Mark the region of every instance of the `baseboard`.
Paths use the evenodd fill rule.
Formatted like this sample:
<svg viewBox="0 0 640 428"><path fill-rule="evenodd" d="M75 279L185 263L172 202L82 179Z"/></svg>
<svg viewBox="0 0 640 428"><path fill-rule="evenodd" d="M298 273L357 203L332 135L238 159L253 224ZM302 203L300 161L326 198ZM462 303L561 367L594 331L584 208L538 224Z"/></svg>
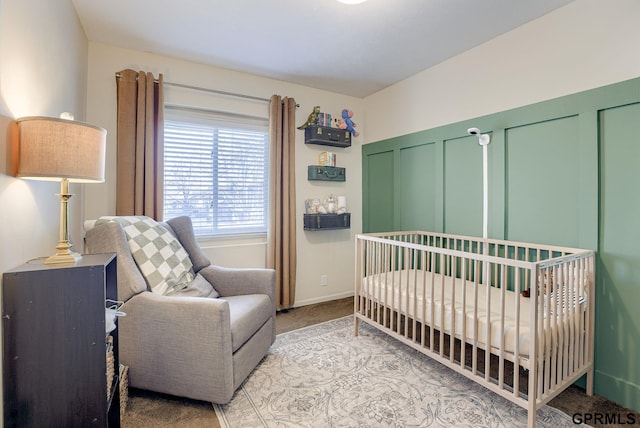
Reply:
<svg viewBox="0 0 640 428"><path fill-rule="evenodd" d="M594 393L630 409L640 412L640 385L635 384L628 381L608 374L601 371L595 370L594 381Z"/></svg>
<svg viewBox="0 0 640 428"><path fill-rule="evenodd" d="M298 307L330 301L354 296L354 291L347 291L349 292L344 292L331 295L327 295L315 298L298 301L295 302L293 308Z"/></svg>

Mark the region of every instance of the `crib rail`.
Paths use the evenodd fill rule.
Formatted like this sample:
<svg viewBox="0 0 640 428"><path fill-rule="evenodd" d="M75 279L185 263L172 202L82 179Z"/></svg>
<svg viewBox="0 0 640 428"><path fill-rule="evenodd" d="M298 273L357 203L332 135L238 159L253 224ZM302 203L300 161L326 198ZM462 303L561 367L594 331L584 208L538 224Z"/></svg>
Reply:
<svg viewBox="0 0 640 428"><path fill-rule="evenodd" d="M595 258L594 251L417 231L360 235L356 236L356 265L355 304L356 332L359 319L367 322L529 410L535 416L535 409L548 401L584 374L588 374L588 392L591 392L593 378L593 347Z"/></svg>

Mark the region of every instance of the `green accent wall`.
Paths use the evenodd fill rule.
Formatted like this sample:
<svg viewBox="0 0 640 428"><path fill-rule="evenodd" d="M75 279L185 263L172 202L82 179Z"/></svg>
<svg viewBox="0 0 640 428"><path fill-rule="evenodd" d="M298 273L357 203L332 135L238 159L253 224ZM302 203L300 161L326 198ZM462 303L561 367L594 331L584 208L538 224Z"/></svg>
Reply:
<svg viewBox="0 0 640 428"><path fill-rule="evenodd" d="M579 158L575 155L581 150L578 136L579 116L570 116L542 122L524 125L505 130L506 173L505 182L505 235L508 239L518 241L527 241L535 236L537 241L553 245L580 246L578 222L582 208L590 209L594 207L581 207L579 195L580 183L580 171Z"/></svg>
<svg viewBox="0 0 640 428"><path fill-rule="evenodd" d="M421 229L448 233L482 236L482 149L476 137L465 135L468 127L477 127L492 137L488 150L489 172L489 236L493 238L585 248L597 250L596 290L595 393L640 412L640 130L640 78L580 93L364 145L362 149L363 173L363 232Z"/></svg>
<svg viewBox="0 0 640 428"><path fill-rule="evenodd" d="M598 276L597 301L598 307L596 367L602 367L602 372L598 379L603 390L624 398L629 397L628 405L638 410L638 393L640 374L640 273L640 234L640 135L637 128L640 123L640 104L632 104L599 111L600 145L600 225L597 272Z"/></svg>
<svg viewBox="0 0 640 428"><path fill-rule="evenodd" d="M435 177L436 173L435 162L435 146L432 142L403 148L399 152L399 178L402 189L399 195L400 201L400 206L412 206L414 210L404 210L398 214L400 219L400 229L432 229L435 224L435 211L431 202L435 197ZM422 194L422 198L414 198L418 194Z"/></svg>

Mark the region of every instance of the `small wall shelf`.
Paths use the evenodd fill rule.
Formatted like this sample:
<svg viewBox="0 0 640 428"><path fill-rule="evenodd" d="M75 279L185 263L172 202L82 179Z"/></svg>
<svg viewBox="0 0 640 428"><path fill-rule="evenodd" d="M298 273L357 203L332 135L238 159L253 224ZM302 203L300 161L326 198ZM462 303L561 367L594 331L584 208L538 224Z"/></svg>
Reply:
<svg viewBox="0 0 640 428"><path fill-rule="evenodd" d="M318 231L319 230L344 229L350 229L350 213L344 213L342 214L304 214L304 230Z"/></svg>
<svg viewBox="0 0 640 428"><path fill-rule="evenodd" d="M323 126L311 125L305 128L305 144L312 144L347 148L351 146L351 134L349 131L337 128Z"/></svg>
<svg viewBox="0 0 640 428"><path fill-rule="evenodd" d="M314 165L308 165L308 180L313 181L327 181L342 182L346 181L346 169L342 167L320 166Z"/></svg>

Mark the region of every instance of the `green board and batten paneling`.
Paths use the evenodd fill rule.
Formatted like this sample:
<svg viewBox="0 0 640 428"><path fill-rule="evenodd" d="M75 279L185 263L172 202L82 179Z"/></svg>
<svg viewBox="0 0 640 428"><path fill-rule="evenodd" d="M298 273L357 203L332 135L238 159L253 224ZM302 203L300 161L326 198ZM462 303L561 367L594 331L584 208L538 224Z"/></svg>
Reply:
<svg viewBox="0 0 640 428"><path fill-rule="evenodd" d="M465 135L468 127L477 127L493 136L489 148L489 236L495 238L594 249L598 250L596 313L595 393L640 412L640 131L640 78L511 110L369 144L363 145L363 232L421 229L477 236L482 236L482 149L475 137Z"/></svg>
<svg viewBox="0 0 640 428"><path fill-rule="evenodd" d="M606 368L607 391L612 390L625 397L636 397L634 409L638 410L638 393L640 374L640 179L640 135L637 128L640 124L640 103L599 111L600 133L600 221L597 303L601 317L596 320L597 355L596 366Z"/></svg>
<svg viewBox="0 0 640 428"><path fill-rule="evenodd" d="M435 211L431 202L435 197L435 179L436 175L435 160L435 144L429 143L402 148L399 152L399 177L404 190L399 194L400 200L399 206L413 206L414 210L404 210L399 212L400 228L405 229L433 229L435 225ZM422 198L414 198L415 194L421 194Z"/></svg>
<svg viewBox="0 0 640 428"><path fill-rule="evenodd" d="M505 234L508 239L518 241L530 241L534 236L537 242L554 245L579 246L588 244L579 240L580 235L578 226L581 210L594 210L594 205L581 206L579 196L581 179L579 159L576 155L580 150L578 136L579 116L571 116L512 128L505 131L506 153Z"/></svg>

